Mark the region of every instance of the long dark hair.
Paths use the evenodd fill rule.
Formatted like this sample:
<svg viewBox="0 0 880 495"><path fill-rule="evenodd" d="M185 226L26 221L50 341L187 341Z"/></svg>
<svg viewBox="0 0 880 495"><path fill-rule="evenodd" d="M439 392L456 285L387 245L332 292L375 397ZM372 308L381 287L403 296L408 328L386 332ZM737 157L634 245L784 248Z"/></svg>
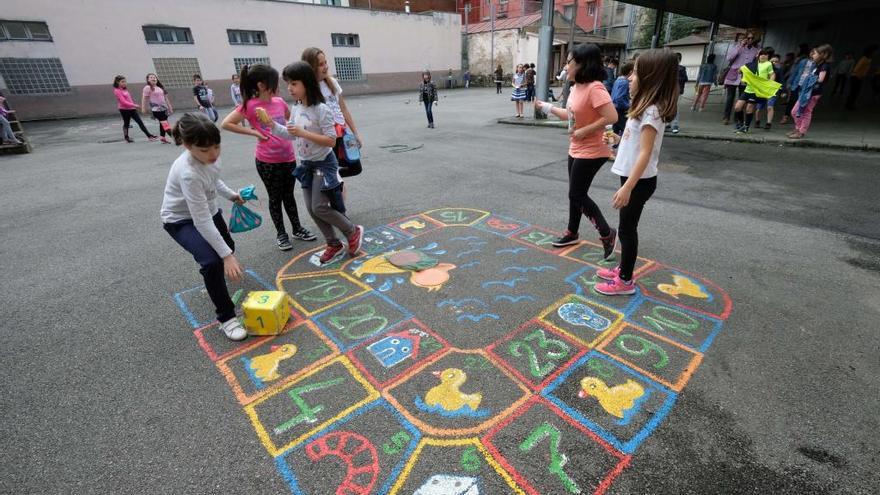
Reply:
<svg viewBox="0 0 880 495"><path fill-rule="evenodd" d="M246 111L248 101L259 96L259 92L258 83L263 83L272 94L277 93L279 80L279 75L277 70L270 66L265 64L256 64L252 65L244 65L241 70L239 77L239 83L242 100L242 111Z"/></svg>
<svg viewBox="0 0 880 495"><path fill-rule="evenodd" d="M302 103L307 106L317 105L326 102L322 94L314 71L309 63L302 61L297 61L286 66L282 71L282 75L285 82L300 81L304 86L306 90L306 100Z"/></svg>
<svg viewBox="0 0 880 495"><path fill-rule="evenodd" d="M127 78L125 76L121 75L118 75L114 77L113 87L118 89L120 81L124 80Z"/></svg>
<svg viewBox="0 0 880 495"><path fill-rule="evenodd" d="M597 45L590 43L576 44L570 53L573 60L580 66L575 75L575 82L580 84L596 81L602 81L606 78L606 74L600 49Z"/></svg>
<svg viewBox="0 0 880 495"><path fill-rule="evenodd" d="M163 93L167 95L167 90L165 90L164 86L159 79L157 74L153 73L148 73L145 78L146 81L149 86L149 76L153 75L154 76L156 77L156 86L162 89Z"/></svg>
<svg viewBox="0 0 880 495"><path fill-rule="evenodd" d="M174 126L171 133L176 145L184 144L190 146L203 147L207 147L220 144L221 140L220 132L214 123L203 114L199 113L185 113L177 122Z"/></svg>

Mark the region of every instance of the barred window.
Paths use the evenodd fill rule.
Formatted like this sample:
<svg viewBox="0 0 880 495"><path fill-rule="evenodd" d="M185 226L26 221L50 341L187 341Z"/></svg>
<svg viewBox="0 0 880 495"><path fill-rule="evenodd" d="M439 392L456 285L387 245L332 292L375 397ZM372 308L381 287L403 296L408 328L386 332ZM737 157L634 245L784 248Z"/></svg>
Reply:
<svg viewBox="0 0 880 495"><path fill-rule="evenodd" d="M351 33L347 34L343 33L331 33L332 45L335 47L359 47L359 35Z"/></svg>
<svg viewBox="0 0 880 495"><path fill-rule="evenodd" d="M71 89L62 65L59 58L0 58L0 74L3 78L11 94L55 94L68 93Z"/></svg>
<svg viewBox="0 0 880 495"><path fill-rule="evenodd" d="M267 45L267 41L265 31L230 30L227 30L229 44L261 45Z"/></svg>
<svg viewBox="0 0 880 495"><path fill-rule="evenodd" d="M193 44L193 38L190 28L167 26L142 26L142 27L147 44Z"/></svg>
<svg viewBox="0 0 880 495"><path fill-rule="evenodd" d="M11 21L3 20L0 23L0 40L17 40L40 41L53 41L49 32L48 25L44 22Z"/></svg>
<svg viewBox="0 0 880 495"><path fill-rule="evenodd" d="M334 59L335 63L336 75L339 80L346 81L356 81L364 79L361 66L361 57L335 57Z"/></svg>
<svg viewBox="0 0 880 495"><path fill-rule="evenodd" d="M156 74L166 88L180 88L192 86L192 75L201 73L197 58L153 58L153 62L156 70Z"/></svg>
<svg viewBox="0 0 880 495"><path fill-rule="evenodd" d="M241 68L245 65L262 64L271 65L269 57L251 57L247 58L233 58L234 64L235 72L240 74Z"/></svg>

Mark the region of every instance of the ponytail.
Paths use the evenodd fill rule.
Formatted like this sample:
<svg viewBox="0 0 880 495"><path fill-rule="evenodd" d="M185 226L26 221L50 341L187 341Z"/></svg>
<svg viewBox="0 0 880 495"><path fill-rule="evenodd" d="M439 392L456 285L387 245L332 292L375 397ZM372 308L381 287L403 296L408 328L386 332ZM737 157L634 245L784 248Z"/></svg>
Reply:
<svg viewBox="0 0 880 495"><path fill-rule="evenodd" d="M239 85L242 98L241 111L246 112L248 101L259 96L259 90L258 83L262 82L270 92L276 93L278 88L279 74L275 69L268 65L259 63L252 65L244 65L241 70L239 77Z"/></svg>
<svg viewBox="0 0 880 495"><path fill-rule="evenodd" d="M176 145L184 144L189 146L206 147L220 144L221 138L219 130L212 121L207 118L204 114L198 113L185 113L177 122L172 129L171 134Z"/></svg>

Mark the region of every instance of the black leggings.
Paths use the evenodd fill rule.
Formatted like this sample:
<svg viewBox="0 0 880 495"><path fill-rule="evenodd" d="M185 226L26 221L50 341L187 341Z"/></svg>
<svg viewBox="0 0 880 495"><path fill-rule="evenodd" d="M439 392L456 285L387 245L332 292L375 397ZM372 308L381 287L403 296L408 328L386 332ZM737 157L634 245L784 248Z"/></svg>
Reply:
<svg viewBox="0 0 880 495"><path fill-rule="evenodd" d="M162 126L161 122L168 120L168 116L166 111L152 111L153 117L159 122L160 136L164 137L166 135L166 131Z"/></svg>
<svg viewBox="0 0 880 495"><path fill-rule="evenodd" d="M600 209L588 195L591 182L602 165L607 161L607 157L588 159L574 158L569 155L568 160L569 186L569 212L568 231L574 234L579 231L580 220L581 214L586 215L602 237L609 235L610 228Z"/></svg>
<svg viewBox="0 0 880 495"><path fill-rule="evenodd" d="M725 85L726 94L724 110L723 117L729 120L731 116L732 111L734 107L734 103L737 97L737 89L740 96L743 94L745 87L744 85L734 86L736 85Z"/></svg>
<svg viewBox="0 0 880 495"><path fill-rule="evenodd" d="M502 92L502 83L500 82L496 82L496 94L501 94Z"/></svg>
<svg viewBox="0 0 880 495"><path fill-rule="evenodd" d="M255 159L257 171L267 190L269 197L268 203L270 215L278 235L286 234L282 210L282 206L286 212L294 230L301 226L298 216L298 210L294 195L295 178L292 176L297 162L268 163Z"/></svg>
<svg viewBox="0 0 880 495"><path fill-rule="evenodd" d="M337 156L339 168L339 175L344 178L345 177L356 176L362 172L362 166L360 160L356 160L352 161L348 160L344 157L344 151L339 152L344 149L343 137L337 137L335 145L333 149L334 154Z"/></svg>
<svg viewBox="0 0 880 495"><path fill-rule="evenodd" d="M620 209L619 216L618 236L621 246L620 279L627 281L631 280L637 258L638 248L638 236L637 229L640 217L645 204L653 194L657 185L657 177L640 179L632 190L628 204ZM627 181L628 177L620 177L621 186Z"/></svg>
<svg viewBox="0 0 880 495"><path fill-rule="evenodd" d="M132 119L137 123L139 127L142 131L147 137L154 137L146 128L136 109L118 109L123 119L123 130L124 136L128 137L128 129L130 122Z"/></svg>

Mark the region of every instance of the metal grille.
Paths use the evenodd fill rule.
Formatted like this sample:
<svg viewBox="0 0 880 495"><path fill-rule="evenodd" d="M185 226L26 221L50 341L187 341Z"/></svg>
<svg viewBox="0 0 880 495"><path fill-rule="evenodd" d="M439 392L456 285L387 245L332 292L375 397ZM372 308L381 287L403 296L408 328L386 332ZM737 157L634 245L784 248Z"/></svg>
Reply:
<svg viewBox="0 0 880 495"><path fill-rule="evenodd" d="M361 57L335 57L334 59L337 79L345 81L355 81L364 79L361 66Z"/></svg>
<svg viewBox="0 0 880 495"><path fill-rule="evenodd" d="M192 76L195 74L201 74L197 58L154 58L153 61L156 71L157 76L166 88L182 88L192 86Z"/></svg>
<svg viewBox="0 0 880 495"><path fill-rule="evenodd" d="M13 94L51 94L68 93L71 89L59 58L0 58L0 73L5 81L9 91Z"/></svg>
<svg viewBox="0 0 880 495"><path fill-rule="evenodd" d="M271 65L269 57L253 57L249 58L233 58L234 63L235 73L240 73L243 66L246 65L260 64Z"/></svg>

